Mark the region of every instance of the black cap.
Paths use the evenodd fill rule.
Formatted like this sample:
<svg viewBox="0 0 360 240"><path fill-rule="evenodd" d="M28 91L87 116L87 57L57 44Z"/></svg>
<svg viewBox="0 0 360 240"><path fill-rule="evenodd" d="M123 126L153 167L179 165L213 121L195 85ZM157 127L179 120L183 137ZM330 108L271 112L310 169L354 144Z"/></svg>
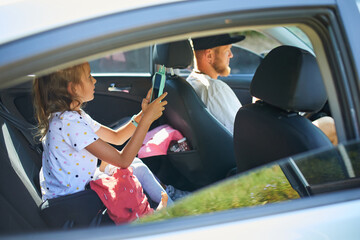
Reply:
<svg viewBox="0 0 360 240"><path fill-rule="evenodd" d="M193 43L194 50L201 50L208 49L220 46L227 45L241 41L245 39L245 35L240 35L230 36L230 34L220 34L222 35L217 35L192 39Z"/></svg>

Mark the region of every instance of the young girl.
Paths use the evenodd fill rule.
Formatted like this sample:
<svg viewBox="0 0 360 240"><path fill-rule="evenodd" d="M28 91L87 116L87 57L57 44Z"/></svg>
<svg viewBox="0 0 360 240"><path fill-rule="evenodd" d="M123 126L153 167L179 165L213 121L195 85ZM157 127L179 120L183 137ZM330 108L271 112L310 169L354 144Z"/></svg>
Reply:
<svg viewBox="0 0 360 240"><path fill-rule="evenodd" d="M138 178L144 189L153 201L161 203L161 194L164 190L146 166L140 159L134 160L152 123L161 116L167 101L163 100L167 94L166 92L153 102L149 103L151 90L149 91L146 98L142 101L140 113L133 116L131 121L117 130L113 130L100 124L94 120L81 109L83 103L90 101L94 98L94 91L96 80L90 75L90 67L87 62L67 69L61 70L46 76L35 79L33 87L35 109L44 150L40 175L40 182L43 200L50 199L82 191L89 182L94 179L98 159L103 160L100 169L104 170L107 164L122 168L133 167L134 175ZM121 152L108 143L119 145L130 139ZM168 203L172 203L170 197Z"/></svg>

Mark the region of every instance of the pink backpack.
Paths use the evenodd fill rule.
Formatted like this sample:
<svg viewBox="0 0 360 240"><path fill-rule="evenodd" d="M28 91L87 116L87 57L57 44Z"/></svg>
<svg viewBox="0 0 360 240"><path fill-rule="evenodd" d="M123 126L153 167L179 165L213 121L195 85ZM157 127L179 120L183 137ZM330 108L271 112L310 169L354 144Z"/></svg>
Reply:
<svg viewBox="0 0 360 240"><path fill-rule="evenodd" d="M116 224L120 224L130 222L146 214L153 213L153 209L151 208L146 196L143 192L142 186L138 180L133 174L133 169L130 167L125 169L117 169L113 176L96 180L90 182L91 189L94 190L107 208L108 214L110 217Z"/></svg>

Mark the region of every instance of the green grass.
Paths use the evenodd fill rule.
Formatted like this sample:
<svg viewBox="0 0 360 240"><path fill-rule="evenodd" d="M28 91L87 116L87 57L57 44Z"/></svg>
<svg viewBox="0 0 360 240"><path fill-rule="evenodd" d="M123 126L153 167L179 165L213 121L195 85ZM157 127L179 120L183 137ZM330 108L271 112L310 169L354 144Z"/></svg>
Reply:
<svg viewBox="0 0 360 240"><path fill-rule="evenodd" d="M198 215L206 213L228 210L229 209L239 208L266 204L299 198L298 194L291 186L284 175L279 166L273 166L269 168L265 168L255 172L220 183L214 186L195 193L184 199L179 201L173 206L157 212L152 215L141 218L137 223L149 222L185 216Z"/></svg>

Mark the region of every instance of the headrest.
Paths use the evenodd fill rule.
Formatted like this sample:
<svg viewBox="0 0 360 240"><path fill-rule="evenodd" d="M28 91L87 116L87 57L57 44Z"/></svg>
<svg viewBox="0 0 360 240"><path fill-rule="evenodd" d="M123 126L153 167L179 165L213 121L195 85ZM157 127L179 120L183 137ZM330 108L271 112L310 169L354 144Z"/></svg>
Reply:
<svg viewBox="0 0 360 240"><path fill-rule="evenodd" d="M184 40L180 41L162 44L155 45L153 52L153 62L156 64L163 65L168 68L174 68L179 69L186 68L192 64L193 58L193 52L189 40Z"/></svg>
<svg viewBox="0 0 360 240"><path fill-rule="evenodd" d="M256 71L251 84L250 89L251 94L267 103L287 111L304 112L312 112L319 111L323 106L327 100L327 96L319 69L315 57L309 52L296 47L288 46L281 46L270 51L260 64Z"/></svg>

